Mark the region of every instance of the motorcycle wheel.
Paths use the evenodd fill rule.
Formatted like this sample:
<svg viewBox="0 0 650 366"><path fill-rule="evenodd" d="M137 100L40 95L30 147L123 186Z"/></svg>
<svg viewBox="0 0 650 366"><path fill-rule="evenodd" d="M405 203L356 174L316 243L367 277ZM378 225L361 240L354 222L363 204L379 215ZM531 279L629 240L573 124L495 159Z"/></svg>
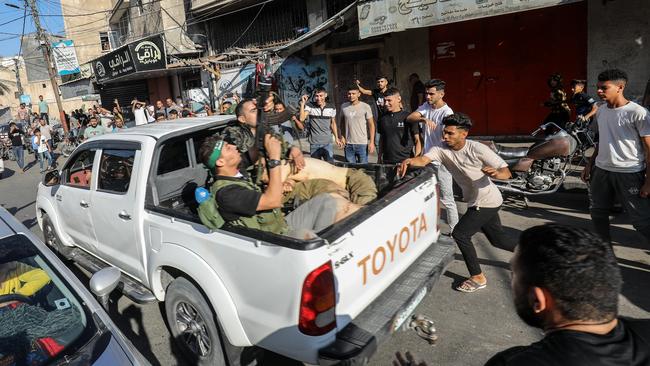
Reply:
<svg viewBox="0 0 650 366"><path fill-rule="evenodd" d="M13 151L12 149L8 149L7 152L7 158L12 161L14 161L16 160L16 156L15 156Z"/></svg>

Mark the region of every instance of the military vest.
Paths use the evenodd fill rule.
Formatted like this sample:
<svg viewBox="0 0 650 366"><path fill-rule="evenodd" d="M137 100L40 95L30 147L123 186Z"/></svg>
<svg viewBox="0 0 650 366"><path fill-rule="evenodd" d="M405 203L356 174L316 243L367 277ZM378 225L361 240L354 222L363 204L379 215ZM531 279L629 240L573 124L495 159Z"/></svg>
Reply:
<svg viewBox="0 0 650 366"><path fill-rule="evenodd" d="M251 217L241 216L236 220L231 221L227 221L221 216L216 199L216 195L219 190L227 186L236 185L260 192L260 188L247 179L217 179L210 189L210 198L199 205L198 210L199 217L204 225L211 229L218 229L226 225L244 227L281 234L286 234L288 231L288 226L281 210L278 208L271 210L260 212Z"/></svg>

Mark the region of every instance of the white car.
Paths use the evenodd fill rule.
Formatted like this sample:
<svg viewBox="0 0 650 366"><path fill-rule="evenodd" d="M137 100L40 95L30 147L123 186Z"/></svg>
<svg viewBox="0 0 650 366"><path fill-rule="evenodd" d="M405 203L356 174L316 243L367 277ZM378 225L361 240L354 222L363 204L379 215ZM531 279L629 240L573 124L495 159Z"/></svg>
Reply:
<svg viewBox="0 0 650 366"><path fill-rule="evenodd" d="M149 364L112 322L106 312L58 257L32 233L3 208L0 208L0 365L28 365L69 364L98 365L145 365ZM106 271L98 274L91 281L97 291L108 294L117 283L112 284Z"/></svg>
<svg viewBox="0 0 650 366"><path fill-rule="evenodd" d="M134 127L117 134L98 136L80 145L58 172L47 173L38 190L36 205L38 222L49 245L91 271L114 266L122 271L122 293L138 302L163 301L171 333L194 362L203 365L222 365L237 358L244 348L254 345L309 364L332 364L344 361L367 361L380 343L401 327L451 260L456 245L448 238L439 236L438 219L439 204L435 181L428 170L402 181L395 180L395 166L369 164L362 167L374 178L380 192L379 197L351 216L319 232L317 238L306 241L246 228L211 230L201 224L196 213L195 188L208 183L208 173L197 159L197 151L203 139L220 131L233 116L215 116L180 120Z"/></svg>

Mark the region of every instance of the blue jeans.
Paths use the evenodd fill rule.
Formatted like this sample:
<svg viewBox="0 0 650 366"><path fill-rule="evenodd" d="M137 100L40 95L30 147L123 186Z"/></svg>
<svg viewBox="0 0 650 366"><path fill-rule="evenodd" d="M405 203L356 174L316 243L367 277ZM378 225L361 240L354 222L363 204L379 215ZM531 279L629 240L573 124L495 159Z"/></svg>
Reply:
<svg viewBox="0 0 650 366"><path fill-rule="evenodd" d="M333 162L333 147L331 142L327 144L310 144L310 156L313 158L324 160L329 162Z"/></svg>
<svg viewBox="0 0 650 366"><path fill-rule="evenodd" d="M368 164L368 156L367 152L368 144L346 144L345 149L345 157L347 162L351 163L355 163Z"/></svg>
<svg viewBox="0 0 650 366"><path fill-rule="evenodd" d="M45 170L43 166L44 160L47 159L47 164L45 168L51 167L53 164L52 157L49 151L44 151L46 152L42 152L38 153L40 170L42 172Z"/></svg>
<svg viewBox="0 0 650 366"><path fill-rule="evenodd" d="M17 163L20 169L24 169L24 153L23 146L12 146L12 150L14 154Z"/></svg>

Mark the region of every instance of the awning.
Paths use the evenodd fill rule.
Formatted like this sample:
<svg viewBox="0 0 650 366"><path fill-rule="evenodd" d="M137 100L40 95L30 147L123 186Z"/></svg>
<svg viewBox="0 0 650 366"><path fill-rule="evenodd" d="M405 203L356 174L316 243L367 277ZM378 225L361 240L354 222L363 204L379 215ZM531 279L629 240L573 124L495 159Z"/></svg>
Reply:
<svg viewBox="0 0 650 366"><path fill-rule="evenodd" d="M352 17L356 13L352 10L355 9L358 1L356 0L345 8L327 20L308 32L292 41L282 46L273 49L274 52L283 57L286 57L306 47L311 45L330 34L347 22L350 22Z"/></svg>
<svg viewBox="0 0 650 366"><path fill-rule="evenodd" d="M201 70L202 67L199 65L193 65L189 66L175 67L170 67L165 69L142 71L137 71L123 76L117 77L103 82L100 84L109 84L133 80L137 80L155 78L176 75L191 71L196 71Z"/></svg>

